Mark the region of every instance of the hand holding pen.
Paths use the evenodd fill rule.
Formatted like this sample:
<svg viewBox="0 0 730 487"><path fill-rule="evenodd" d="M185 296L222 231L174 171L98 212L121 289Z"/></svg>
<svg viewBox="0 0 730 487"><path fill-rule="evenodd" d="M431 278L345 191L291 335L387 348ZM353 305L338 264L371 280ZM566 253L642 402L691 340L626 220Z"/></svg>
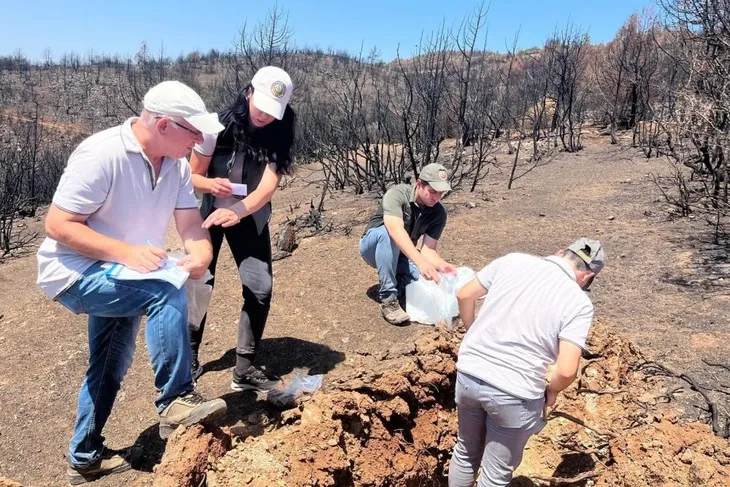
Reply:
<svg viewBox="0 0 730 487"><path fill-rule="evenodd" d="M164 249L154 246L149 239L146 239L147 245L128 245L124 258L119 261L126 267L142 273L150 272L158 269L164 266L168 257Z"/></svg>
<svg viewBox="0 0 730 487"><path fill-rule="evenodd" d="M162 259L162 266L165 266L167 263L167 258L168 258L166 253L163 249L159 248L157 248L154 246L149 238L145 238L147 245L156 251L162 252L161 253L163 254L156 253L156 255L160 256Z"/></svg>

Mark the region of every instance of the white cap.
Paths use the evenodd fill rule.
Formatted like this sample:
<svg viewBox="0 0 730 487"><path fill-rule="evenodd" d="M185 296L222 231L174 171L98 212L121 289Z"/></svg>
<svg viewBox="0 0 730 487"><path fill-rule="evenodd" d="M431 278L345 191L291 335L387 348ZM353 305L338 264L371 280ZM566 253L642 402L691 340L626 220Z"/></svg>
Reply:
<svg viewBox="0 0 730 487"><path fill-rule="evenodd" d="M252 80L252 85L254 89L253 96L253 103L256 108L272 116L278 120L282 119L284 115L286 107L293 91L293 84L290 77L285 71L280 68L272 66L268 66L258 70Z"/></svg>
<svg viewBox="0 0 730 487"><path fill-rule="evenodd" d="M164 81L151 88L144 97L143 105L145 110L173 117L180 117L204 134L216 134L226 128L219 122L217 114L208 112L202 99L193 89L178 81Z"/></svg>

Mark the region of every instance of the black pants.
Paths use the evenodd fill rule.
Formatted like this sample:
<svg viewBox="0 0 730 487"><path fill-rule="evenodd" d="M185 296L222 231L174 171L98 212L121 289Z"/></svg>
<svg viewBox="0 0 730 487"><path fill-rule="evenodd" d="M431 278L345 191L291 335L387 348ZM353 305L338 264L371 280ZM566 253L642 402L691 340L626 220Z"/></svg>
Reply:
<svg viewBox="0 0 730 487"><path fill-rule="evenodd" d="M272 259L269 228L267 224L259 236L253 219L250 215L234 226L226 228L214 226L209 230L213 248L213 258L209 267L210 272L215 276L217 262L224 235L231 250L237 266L242 285L243 304L240 316L236 349L237 357L252 360L262 336L269 312L272 293ZM207 317L207 313L198 330L190 328L190 338L193 356L197 358L205 327ZM214 285L215 278L208 283Z"/></svg>

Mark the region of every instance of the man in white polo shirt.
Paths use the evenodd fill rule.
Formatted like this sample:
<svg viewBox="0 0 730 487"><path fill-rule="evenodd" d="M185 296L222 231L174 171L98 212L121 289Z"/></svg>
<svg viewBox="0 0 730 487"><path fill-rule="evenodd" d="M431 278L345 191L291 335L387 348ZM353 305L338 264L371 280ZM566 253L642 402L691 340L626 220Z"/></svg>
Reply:
<svg viewBox="0 0 730 487"><path fill-rule="evenodd" d="M45 224L47 236L38 251L38 284L51 297L75 313L88 315L89 366L79 394L76 424L69 451L68 482L75 485L128 469L139 450L116 453L104 447L102 433L121 383L132 361L141 317L147 315L146 341L155 375L155 386L160 392L155 402L160 418L160 436L165 438L178 426L211 420L225 413L227 404L221 399L207 401L193 390L185 290L161 280L117 280L107 275L104 263L118 263L143 273L160 268L167 256L163 249L166 230L172 217L188 254L178 262L195 278L202 276L213 257L208 232L204 230L191 183L191 171L185 157L196 143L202 143L204 133L216 133L223 129L215 114L208 113L202 100L192 89L177 81L166 81L150 89L144 99L144 109L139 117L127 120L124 124L95 134L83 141L71 155L48 212Z"/></svg>
<svg viewBox="0 0 730 487"><path fill-rule="evenodd" d="M481 462L478 487L508 486L514 471L521 461L524 447L530 436L539 432L545 423L541 415L544 407L553 405L557 395L575 379L594 311L592 303L584 292L604 266L605 254L600 241L581 238L556 255L544 258L518 253L509 254L490 263L457 293L461 318L468 330L461 345L457 362L456 400L458 413L458 436L449 468L449 487L472 487ZM474 318L476 301L487 294L478 316ZM556 363L546 388L547 365Z"/></svg>

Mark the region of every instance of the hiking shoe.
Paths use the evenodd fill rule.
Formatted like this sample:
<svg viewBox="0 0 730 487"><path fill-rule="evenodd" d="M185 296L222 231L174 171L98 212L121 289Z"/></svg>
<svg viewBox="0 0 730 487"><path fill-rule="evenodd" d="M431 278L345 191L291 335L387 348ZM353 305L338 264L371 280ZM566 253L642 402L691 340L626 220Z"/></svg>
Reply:
<svg viewBox="0 0 730 487"><path fill-rule="evenodd" d="M227 407L225 401L219 398L208 400L195 391L191 391L174 399L160 414L159 434L162 439L168 438L179 425L188 426L199 423L205 423L220 417L226 413Z"/></svg>
<svg viewBox="0 0 730 487"><path fill-rule="evenodd" d="M199 362L197 358L194 358L191 365L191 372L193 383L195 384L200 376L201 376L203 372L203 368L201 364Z"/></svg>
<svg viewBox="0 0 730 487"><path fill-rule="evenodd" d="M231 389L234 391L244 391L248 390L267 391L273 389L281 384L281 379L275 375L267 373L264 368L256 366L250 366L247 372L243 377L239 377L234 370L231 385Z"/></svg>
<svg viewBox="0 0 730 487"><path fill-rule="evenodd" d="M105 448L100 458L94 463L85 467L77 467L69 464L66 472L69 485L78 485L94 481L104 476L116 473L120 473L128 470L132 468L132 464L141 456L142 449L138 447L134 447L120 451L115 451Z"/></svg>
<svg viewBox="0 0 730 487"><path fill-rule="evenodd" d="M381 311L384 318L388 323L395 325L402 324L409 321L410 319L409 315L403 310L398 300L397 294L384 299L381 303Z"/></svg>

